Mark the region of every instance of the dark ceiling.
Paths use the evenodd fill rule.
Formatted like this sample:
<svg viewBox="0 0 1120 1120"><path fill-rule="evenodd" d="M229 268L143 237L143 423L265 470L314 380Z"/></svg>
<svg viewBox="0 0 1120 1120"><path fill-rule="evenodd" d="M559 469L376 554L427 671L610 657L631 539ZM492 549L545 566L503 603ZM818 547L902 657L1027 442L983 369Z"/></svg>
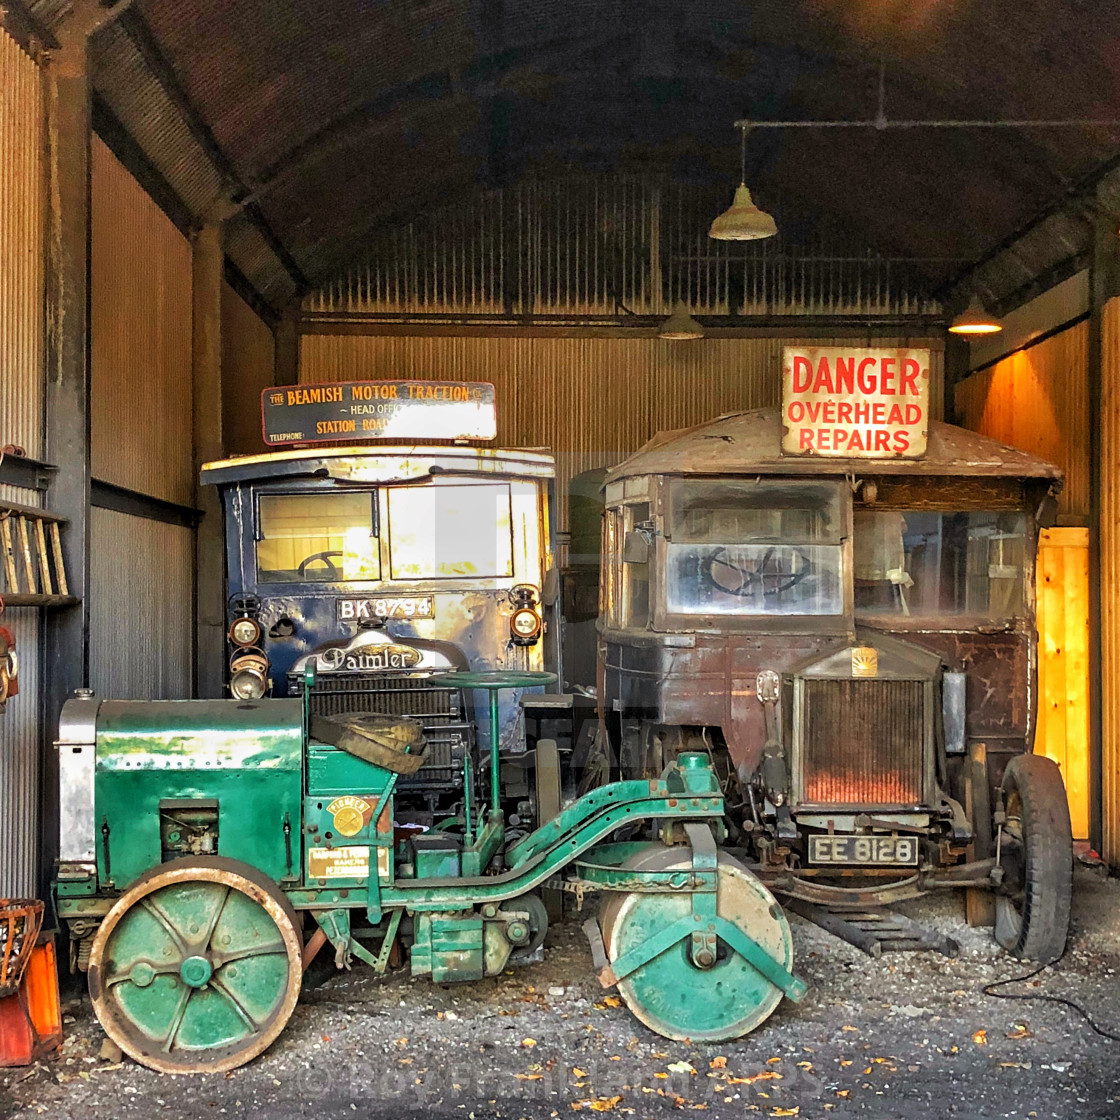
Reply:
<svg viewBox="0 0 1120 1120"><path fill-rule="evenodd" d="M107 107L194 211L206 209L208 192L240 202L245 269L274 302L336 274L370 232L461 193L580 170L653 172L734 187L738 172L737 119L862 119L874 116L882 63L887 118L1120 118L1120 10L1109 0L766 0L752 3L686 0L140 0L94 43L94 85ZM746 178L759 202L800 223L860 230L875 251L916 260L934 291L1090 181L1120 154L1120 127L764 130L750 134ZM153 73L177 112L138 89ZM30 4L46 23L66 10L58 0Z"/></svg>

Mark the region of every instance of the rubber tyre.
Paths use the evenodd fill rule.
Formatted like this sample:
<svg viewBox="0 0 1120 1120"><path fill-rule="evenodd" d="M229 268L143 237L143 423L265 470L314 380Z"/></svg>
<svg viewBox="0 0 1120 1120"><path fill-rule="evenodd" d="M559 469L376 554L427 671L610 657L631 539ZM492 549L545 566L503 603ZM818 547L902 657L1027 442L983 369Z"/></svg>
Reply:
<svg viewBox="0 0 1120 1120"><path fill-rule="evenodd" d="M1018 755L1007 764L1002 784L1008 815L1018 805L1022 835L1023 900L1021 909L1007 896L997 896L995 937L998 943L1015 956L1049 965L1063 954L1068 933L1072 893L1073 857L1071 828L1067 797L1059 768L1053 761L1037 754Z"/></svg>

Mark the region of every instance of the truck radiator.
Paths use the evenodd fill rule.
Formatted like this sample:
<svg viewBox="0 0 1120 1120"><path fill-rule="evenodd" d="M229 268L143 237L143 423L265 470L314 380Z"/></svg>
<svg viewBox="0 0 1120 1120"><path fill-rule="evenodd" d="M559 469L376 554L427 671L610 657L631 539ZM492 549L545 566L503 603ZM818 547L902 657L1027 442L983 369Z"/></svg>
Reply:
<svg viewBox="0 0 1120 1120"><path fill-rule="evenodd" d="M845 679L801 679L800 802L827 805L912 806L924 803L924 791L927 684L920 680Z"/></svg>
<svg viewBox="0 0 1120 1120"><path fill-rule="evenodd" d="M428 743L426 763L415 775L399 775L397 785L400 789L423 790L455 789L463 784L463 760L470 748L471 740L470 724L466 719L461 689L430 686L426 675L392 674L368 672L318 676L311 690L311 709L313 714L328 716L342 713L361 712L406 716L421 722ZM289 675L289 694L298 695L302 689L302 676L299 672Z"/></svg>

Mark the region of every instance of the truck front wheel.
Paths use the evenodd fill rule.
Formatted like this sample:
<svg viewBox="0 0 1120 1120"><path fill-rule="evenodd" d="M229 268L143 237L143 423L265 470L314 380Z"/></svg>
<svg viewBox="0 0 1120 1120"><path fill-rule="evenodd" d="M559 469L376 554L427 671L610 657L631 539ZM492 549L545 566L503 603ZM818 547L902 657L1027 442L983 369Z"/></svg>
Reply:
<svg viewBox="0 0 1120 1120"><path fill-rule="evenodd" d="M1000 843L1000 865L1005 874L996 901L995 939L1001 946L1017 956L1049 965L1064 952L1068 930L1072 890L1072 839L1067 797L1058 765L1041 755L1026 754L1015 757L1007 766L1002 784L1006 821Z"/></svg>

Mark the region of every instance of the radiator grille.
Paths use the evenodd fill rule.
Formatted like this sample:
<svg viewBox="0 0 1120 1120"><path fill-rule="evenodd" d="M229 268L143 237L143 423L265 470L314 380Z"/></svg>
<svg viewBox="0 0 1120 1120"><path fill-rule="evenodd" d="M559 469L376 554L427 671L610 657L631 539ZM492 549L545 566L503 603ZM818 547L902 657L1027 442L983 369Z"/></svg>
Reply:
<svg viewBox="0 0 1120 1120"><path fill-rule="evenodd" d="M926 685L921 680L806 679L802 681L801 799L804 803L835 805L918 805L924 802L923 786Z"/></svg>
<svg viewBox="0 0 1120 1120"><path fill-rule="evenodd" d="M427 742L427 761L415 775L399 775L397 785L399 789L430 790L459 788L463 782L463 761L471 743L470 726L465 717L461 690L428 685L426 675L369 673L319 675L311 689L311 709L313 714L327 716L353 712L364 712L411 717L422 724ZM290 675L290 694L298 695L302 687L302 676L298 672Z"/></svg>

